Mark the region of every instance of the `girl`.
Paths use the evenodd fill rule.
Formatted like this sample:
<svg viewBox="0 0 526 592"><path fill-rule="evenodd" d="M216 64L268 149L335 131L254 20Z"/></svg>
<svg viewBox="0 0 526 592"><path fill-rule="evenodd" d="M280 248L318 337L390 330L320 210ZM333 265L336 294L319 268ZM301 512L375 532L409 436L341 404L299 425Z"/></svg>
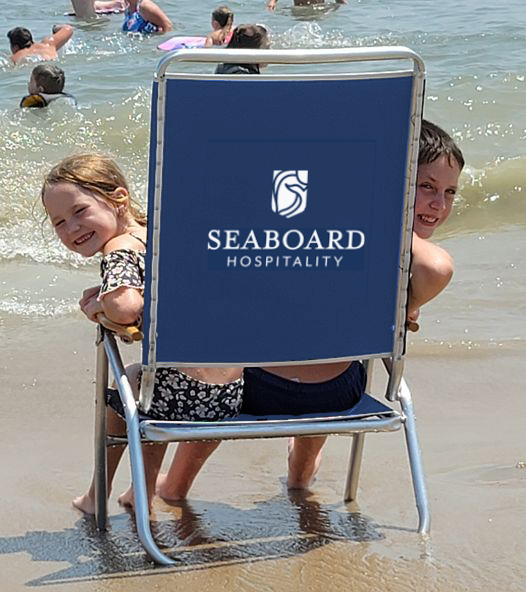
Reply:
<svg viewBox="0 0 526 592"><path fill-rule="evenodd" d="M153 33L165 33L173 30L173 26L170 20L164 12L156 3L151 0L127 0L124 17L124 22L122 28L122 32L133 32L146 34Z"/></svg>
<svg viewBox="0 0 526 592"><path fill-rule="evenodd" d="M207 36L204 47L211 47L218 44L220 46L228 44L232 36L233 30L233 20L234 16L232 11L226 6L220 6L214 10L212 14L211 24L213 31Z"/></svg>
<svg viewBox="0 0 526 592"><path fill-rule="evenodd" d="M146 220L130 198L127 183L121 171L111 159L97 154L81 154L66 158L52 169L45 179L41 193L43 205L59 238L67 248L85 257L101 254L101 284L85 290L80 301L81 311L93 322L101 312L111 321L121 324L133 324L139 319L143 306L146 235ZM156 375L153 401L149 416L156 419L205 420L217 420L237 415L241 406L243 385L240 368L161 368ZM178 452L181 482L192 481L202 464L199 459L206 459L217 446L217 441L179 445ZM144 458L149 504L153 496L156 478L166 448L165 444L144 447ZM109 390L107 423L109 435L125 435L126 430L119 398L115 391ZM87 513L95 513L93 480L87 493L73 500L73 506ZM108 478L109 490L125 445L108 448ZM127 368L127 375L137 398L140 382L140 365L136 364ZM118 499L124 505L133 505L133 498L130 490ZM195 455L191 462L186 458Z"/></svg>

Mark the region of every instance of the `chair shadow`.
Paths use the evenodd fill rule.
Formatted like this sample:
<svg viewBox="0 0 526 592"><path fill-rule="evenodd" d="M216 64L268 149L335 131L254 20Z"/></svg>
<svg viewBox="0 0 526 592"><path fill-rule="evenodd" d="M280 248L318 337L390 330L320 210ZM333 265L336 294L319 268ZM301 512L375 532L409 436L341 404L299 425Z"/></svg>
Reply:
<svg viewBox="0 0 526 592"><path fill-rule="evenodd" d="M137 535L133 516L127 513L111 516L107 532L98 532L93 517L84 517L76 522L75 527L56 532L42 531L30 531L21 536L0 538L0 554L26 552L35 561L68 562L67 567L26 582L27 586L40 586L105 578L157 575L160 570L184 572L301 555L335 541L371 542L385 537L369 519L356 511L348 511L343 504L323 505L305 494L293 492L255 503L251 508L239 508L219 502L184 502L175 507L163 506L161 520L151 522L153 536L160 548L176 561L176 565L168 568L154 565L147 557Z"/></svg>

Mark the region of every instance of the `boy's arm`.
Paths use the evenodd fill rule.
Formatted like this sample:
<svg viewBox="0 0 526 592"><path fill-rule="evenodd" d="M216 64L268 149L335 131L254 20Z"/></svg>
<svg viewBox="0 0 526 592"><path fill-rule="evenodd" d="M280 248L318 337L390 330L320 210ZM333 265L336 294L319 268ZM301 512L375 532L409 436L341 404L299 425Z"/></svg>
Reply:
<svg viewBox="0 0 526 592"><path fill-rule="evenodd" d="M413 233L411 275L408 305L408 317L415 319L418 315L418 311L420 307L434 298L447 286L451 279L454 271L453 259L444 249Z"/></svg>
<svg viewBox="0 0 526 592"><path fill-rule="evenodd" d="M57 50L67 43L73 35L74 29L69 25L59 24L53 26L53 35L44 39L43 42L49 45L54 46L56 50Z"/></svg>
<svg viewBox="0 0 526 592"><path fill-rule="evenodd" d="M142 2L140 6L139 13L144 19L149 21L158 26L161 32L168 32L173 30L173 26L172 23L168 17L159 6L152 2Z"/></svg>

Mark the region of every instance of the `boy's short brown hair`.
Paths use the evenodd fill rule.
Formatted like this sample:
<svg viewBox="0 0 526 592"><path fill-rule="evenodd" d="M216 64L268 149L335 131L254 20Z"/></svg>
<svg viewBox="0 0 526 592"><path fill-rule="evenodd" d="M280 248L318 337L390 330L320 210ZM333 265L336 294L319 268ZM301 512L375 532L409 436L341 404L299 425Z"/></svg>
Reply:
<svg viewBox="0 0 526 592"><path fill-rule="evenodd" d="M465 162L461 151L449 134L437 125L427 120L422 120L419 144L419 149L418 164L430 164L443 155L447 155L450 166L452 157L456 161L460 169L463 169Z"/></svg>
<svg viewBox="0 0 526 592"><path fill-rule="evenodd" d="M42 64L35 67L32 71L32 76L37 86L41 88L43 93L53 94L62 93L65 83L65 75L63 70L59 66L48 64Z"/></svg>

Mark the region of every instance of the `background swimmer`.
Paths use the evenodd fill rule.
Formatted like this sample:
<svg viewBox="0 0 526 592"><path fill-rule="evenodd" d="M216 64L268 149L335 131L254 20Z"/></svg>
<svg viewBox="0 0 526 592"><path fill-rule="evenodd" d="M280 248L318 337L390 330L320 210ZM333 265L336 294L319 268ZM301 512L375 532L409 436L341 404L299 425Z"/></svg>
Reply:
<svg viewBox="0 0 526 592"><path fill-rule="evenodd" d="M268 49L270 45L270 40L266 29L263 25L242 24L235 28L231 39L227 47L229 49ZM225 63L218 65L215 71L216 74L260 74L260 64L247 64Z"/></svg>
<svg viewBox="0 0 526 592"><path fill-rule="evenodd" d="M57 99L65 99L76 106L76 100L72 95L64 92L65 78L65 72L59 67L52 64L41 64L33 68L28 85L28 94L21 100L20 107L39 108L46 107L51 102Z"/></svg>
<svg viewBox="0 0 526 592"><path fill-rule="evenodd" d="M211 47L215 45L221 46L229 43L233 33L233 26L234 14L228 7L223 5L215 9L212 13L211 24L213 31L207 36L204 47Z"/></svg>
<svg viewBox="0 0 526 592"><path fill-rule="evenodd" d="M325 0L294 0L294 7L301 7L315 5L325 4ZM277 0L267 0L267 9L271 11L275 10L277 4ZM335 0L335 4L347 4L347 0Z"/></svg>
<svg viewBox="0 0 526 592"><path fill-rule="evenodd" d="M34 42L31 31L23 27L15 27L6 34L9 39L13 62L17 63L24 58L31 56L37 56L43 60L53 60L57 58L57 51L69 41L73 35L73 28L68 25L63 24L59 25L54 25L51 36L45 37L39 42Z"/></svg>
<svg viewBox="0 0 526 592"><path fill-rule="evenodd" d="M124 22L122 28L122 32L133 32L146 34L151 33L165 33L173 30L173 26L171 21L161 8L157 4L151 0L127 0L124 17Z"/></svg>

